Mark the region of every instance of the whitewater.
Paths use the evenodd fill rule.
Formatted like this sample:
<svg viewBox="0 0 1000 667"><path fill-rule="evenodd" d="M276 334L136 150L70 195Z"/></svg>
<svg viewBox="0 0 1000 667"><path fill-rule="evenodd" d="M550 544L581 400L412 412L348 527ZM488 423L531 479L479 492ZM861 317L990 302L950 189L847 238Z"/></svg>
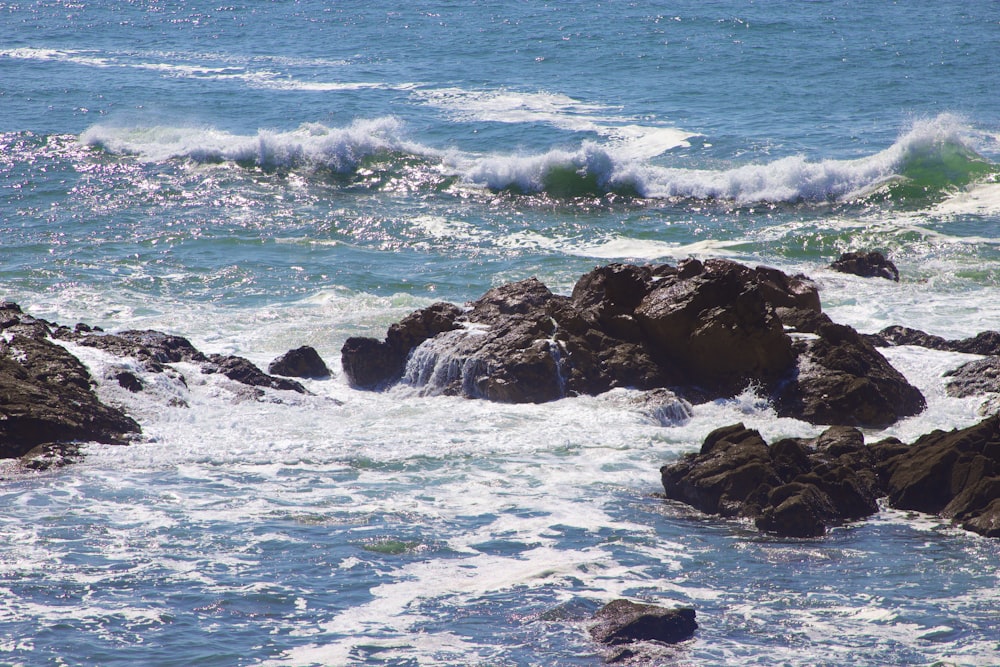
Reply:
<svg viewBox="0 0 1000 667"><path fill-rule="evenodd" d="M752 387L729 399L651 413L629 388L535 405L511 405L439 395L436 387L462 370L437 357L412 360L408 383L381 393L353 389L340 368L340 349L349 336L383 337L389 324L438 300L464 305L492 287L534 276L562 295L589 269L608 262L665 263L719 257L811 276L830 317L867 334L898 323L952 339L1000 328L1000 111L997 107L1000 7L959 2L861 6L845 1L780 5L744 1L616 4L303 2L224 6L203 2L0 3L0 297L53 322L177 333L207 353L243 355L261 367L293 347L313 345L333 371L330 378L304 380L308 396L269 389L256 397L225 378L177 363L186 382L72 343L63 343L91 369L99 397L136 418L144 434L127 448L86 444L84 461L31 475L6 464L0 474L0 665L600 665L605 657L586 632L592 612L616 597L697 609L696 637L661 652L654 665L992 665L1000 663L1000 545L929 516L888 509L814 539L776 539L744 522L711 517L660 497L659 467L695 450L714 428L742 421L768 439L815 436L824 428L779 416ZM944 373L975 357L903 346L882 352L928 399L925 412L864 436L868 442L969 426L983 419L984 398L947 396ZM827 267L842 251L885 251L900 269L900 283L838 274ZM108 378L123 365L147 386L134 394Z"/></svg>

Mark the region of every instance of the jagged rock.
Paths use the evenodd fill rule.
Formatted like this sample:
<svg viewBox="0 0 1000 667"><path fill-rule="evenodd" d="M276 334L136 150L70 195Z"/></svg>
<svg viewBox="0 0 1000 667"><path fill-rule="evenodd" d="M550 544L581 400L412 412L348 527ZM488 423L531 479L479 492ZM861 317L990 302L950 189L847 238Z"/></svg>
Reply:
<svg viewBox="0 0 1000 667"><path fill-rule="evenodd" d="M1000 357L990 356L983 359L972 361L945 373L945 377L950 378L946 385L946 391L950 396L959 397L965 397L991 393L1000 393Z"/></svg>
<svg viewBox="0 0 1000 667"><path fill-rule="evenodd" d="M83 364L62 347L47 339L51 332L50 324L24 314L16 304L6 302L0 305L0 329L4 334L0 341L0 458L14 458L22 456L38 445L93 441L109 444L123 444L140 431L139 425L120 410L103 404L93 390L91 376Z"/></svg>
<svg viewBox="0 0 1000 667"><path fill-rule="evenodd" d="M536 278L495 287L464 310L441 303L412 314L390 328L384 340L351 337L344 345L341 358L347 378L355 388L384 389L400 380L426 394L439 393L514 402L541 402L579 394L596 395L621 386L642 390L668 387L684 398L699 401L735 395L751 384L778 399L784 413L816 422L882 426L923 409L923 397L855 330L832 323L821 311L816 285L803 276L791 276L767 267L752 268L726 260L686 260L674 267L613 264L595 269L578 280L570 297L555 295Z"/></svg>
<svg viewBox="0 0 1000 667"><path fill-rule="evenodd" d="M908 448L888 458L878 465L878 471L884 481L890 505L897 508L937 514L955 521L964 528L989 537L1000 537L1000 430L1000 416L993 416L969 428L947 432L938 430L921 437Z"/></svg>
<svg viewBox="0 0 1000 667"><path fill-rule="evenodd" d="M897 267L880 252L876 251L868 252L851 252L842 254L838 259L831 264L830 268L840 272L865 277L879 277L899 282L899 273Z"/></svg>
<svg viewBox="0 0 1000 667"><path fill-rule="evenodd" d="M163 364L182 362L201 364L208 362L208 358L194 347L186 338L152 330L128 330L113 334L78 325L73 331L65 327L59 327L53 331L53 338L72 341L77 344L102 350L116 357L131 357L142 363L146 370L153 372L163 372Z"/></svg>
<svg viewBox="0 0 1000 667"><path fill-rule="evenodd" d="M206 374L219 373L237 382L253 387L267 387L273 389L294 391L305 394L309 392L301 384L296 381L285 378L272 377L264 373L251 362L245 358L233 355L220 355L214 354L209 356L207 364L203 366L202 373Z"/></svg>
<svg viewBox="0 0 1000 667"><path fill-rule="evenodd" d="M860 431L847 427L832 427L814 440L785 439L768 446L757 431L736 424L715 430L707 436L698 454L687 455L681 461L661 467L661 479L667 497L687 503L704 512L729 517L753 518L759 529L791 537L812 537L824 534L828 526L868 516L877 511L878 486L872 451L865 447Z"/></svg>
<svg viewBox="0 0 1000 667"><path fill-rule="evenodd" d="M331 376L329 369L316 350L310 346L303 346L289 351L277 358L269 364L267 372L273 375L280 375L288 377L313 378L322 378Z"/></svg>
<svg viewBox="0 0 1000 667"><path fill-rule="evenodd" d="M902 345L912 345L935 350L984 355L1000 355L1000 331L986 331L965 339L948 339L904 326L894 325L885 328L876 334L872 334L868 338L874 345L886 347Z"/></svg>
<svg viewBox="0 0 1000 667"><path fill-rule="evenodd" d="M618 599L609 603L597 611L592 618L599 622L590 628L590 633L594 640L602 644L615 645L641 641L654 641L672 644L690 639L697 628L695 609L688 607L670 609L656 605L635 603L624 599Z"/></svg>

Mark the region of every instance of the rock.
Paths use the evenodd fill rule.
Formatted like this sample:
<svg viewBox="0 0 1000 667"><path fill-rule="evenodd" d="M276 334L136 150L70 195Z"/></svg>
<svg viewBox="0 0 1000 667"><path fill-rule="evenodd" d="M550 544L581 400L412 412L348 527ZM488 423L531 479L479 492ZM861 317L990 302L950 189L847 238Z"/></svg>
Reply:
<svg viewBox="0 0 1000 667"><path fill-rule="evenodd" d="M512 402L543 402L576 395L597 395L615 388L669 389L685 400L698 401L734 396L750 385L777 398L785 414L816 422L882 426L923 408L923 397L866 341L852 329L833 324L821 311L816 285L803 276L791 276L767 267L752 268L734 262L717 260L685 260L676 267L613 264L597 268L580 278L569 297L554 294L536 278L493 288L463 310L443 303L415 312L390 327L385 339L351 338L343 346L342 361L346 376L356 388L383 389L399 381L425 394L445 394Z"/></svg>
<svg viewBox="0 0 1000 667"><path fill-rule="evenodd" d="M838 259L831 264L829 268L843 273L847 273L863 277L879 277L899 282L899 273L897 267L880 252L876 251L868 252L851 252L842 254Z"/></svg>
<svg viewBox="0 0 1000 667"><path fill-rule="evenodd" d="M656 605L635 603L621 598L607 604L594 614L594 620L599 622L590 628L590 635L600 644L617 645L640 641L654 641L672 644L690 639L697 628L695 609L687 607L669 609Z"/></svg>
<svg viewBox="0 0 1000 667"><path fill-rule="evenodd" d="M21 457L21 465L25 468L35 471L42 471L65 466L77 462L83 458L80 442L64 442L62 443L44 443L33 448Z"/></svg>
<svg viewBox="0 0 1000 667"><path fill-rule="evenodd" d="M752 381L770 386L794 367L795 356L791 341L767 299L749 270L735 263L716 260L706 263L704 271L686 280L666 279L648 293L635 309L635 316L655 356L665 358L685 373L691 384L705 386L711 393L736 394Z"/></svg>
<svg viewBox="0 0 1000 667"><path fill-rule="evenodd" d="M237 382L253 387L267 387L272 389L293 391L304 394L309 392L298 382L284 378L273 377L264 373L251 362L245 358L233 355L228 356L213 354L208 357L209 363L203 366L202 373L206 374L219 373Z"/></svg>
<svg viewBox="0 0 1000 667"><path fill-rule="evenodd" d="M1000 355L1000 332L994 331L986 331L965 339L947 339L918 330L902 326L895 325L885 328L876 334L869 336L869 340L875 345L886 347L902 345L910 345L922 347L929 349L983 355Z"/></svg>
<svg viewBox="0 0 1000 667"><path fill-rule="evenodd" d="M796 340L797 372L775 395L779 414L803 419L812 423L849 425L870 428L885 428L900 418L917 414L926 407L926 401L920 391L911 385L867 340L851 327L828 322L820 325L815 335Z"/></svg>
<svg viewBox="0 0 1000 667"><path fill-rule="evenodd" d="M456 321L462 311L456 305L440 302L427 308L416 311L390 327L385 340L363 337L349 337L341 350L342 366L349 383L356 388L381 390L396 382L402 377L407 359L412 350L425 341L441 333L458 328Z"/></svg>
<svg viewBox="0 0 1000 667"><path fill-rule="evenodd" d="M1000 393L1000 357L990 356L983 359L972 361L944 374L949 379L946 385L946 392L951 396L959 398L990 393Z"/></svg>
<svg viewBox="0 0 1000 667"><path fill-rule="evenodd" d="M326 378L331 374L327 366L315 349L309 346L303 346L287 352L270 363L267 370L268 374L304 378Z"/></svg>
<svg viewBox="0 0 1000 667"><path fill-rule="evenodd" d="M73 330L61 326L52 332L54 338L71 341L84 346L100 349L116 357L131 357L142 363L145 369L152 372L163 372L163 364L182 362L201 364L208 361L207 357L199 351L185 338L153 330L128 330L113 334L107 333L84 326L79 325Z"/></svg>
<svg viewBox="0 0 1000 667"><path fill-rule="evenodd" d="M823 535L829 526L869 516L877 511L878 481L874 471L874 456L864 444L861 432L849 427L832 427L814 440L785 439L768 446L757 431L736 424L715 430L706 437L699 453L687 455L681 461L661 467L661 478L667 498L682 501L704 512L729 517L752 518L759 529L791 537L813 537Z"/></svg>
<svg viewBox="0 0 1000 667"><path fill-rule="evenodd" d="M936 514L952 519L966 529L991 537L1000 537L1000 416L993 416L969 428L945 432L939 430L922 436L908 448L878 464L878 471L884 482L890 505L897 508Z"/></svg>
<svg viewBox="0 0 1000 667"><path fill-rule="evenodd" d="M0 340L0 458L18 458L40 445L49 443L98 442L108 444L124 444L141 431L139 425L120 410L102 403L92 388L93 381L86 367L63 347L48 340L50 325L22 313L17 305L7 302L0 306L0 327L5 335Z"/></svg>

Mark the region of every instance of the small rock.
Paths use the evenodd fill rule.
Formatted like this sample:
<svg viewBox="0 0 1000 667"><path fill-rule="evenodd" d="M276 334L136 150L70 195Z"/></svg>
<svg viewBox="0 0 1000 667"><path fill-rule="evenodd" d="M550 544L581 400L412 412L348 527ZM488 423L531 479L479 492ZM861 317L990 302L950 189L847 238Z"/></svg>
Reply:
<svg viewBox="0 0 1000 667"><path fill-rule="evenodd" d="M880 252L876 251L856 252L844 253L829 266L834 270L863 277L879 277L899 282L899 272L897 267Z"/></svg>
<svg viewBox="0 0 1000 667"><path fill-rule="evenodd" d="M674 644L691 638L698 626L695 620L696 614L693 608L684 607L672 609L650 604L641 604L622 599L617 599L607 604L594 614L594 619L599 622L590 629L590 634L599 644L616 645L640 641L655 641Z"/></svg>
<svg viewBox="0 0 1000 667"><path fill-rule="evenodd" d="M328 367L315 349L309 346L303 346L289 351L277 358L269 364L267 372L273 375L280 375L288 377L311 378L322 378L329 377L331 373Z"/></svg>

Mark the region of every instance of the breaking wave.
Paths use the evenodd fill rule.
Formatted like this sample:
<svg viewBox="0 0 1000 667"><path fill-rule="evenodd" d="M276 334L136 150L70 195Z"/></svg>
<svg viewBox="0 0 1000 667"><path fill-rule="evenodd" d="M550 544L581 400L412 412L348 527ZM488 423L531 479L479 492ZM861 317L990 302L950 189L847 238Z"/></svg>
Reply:
<svg viewBox="0 0 1000 667"><path fill-rule="evenodd" d="M946 114L917 122L890 147L869 156L854 159L813 161L801 155L719 169L678 168L651 161L649 153L628 140L584 141L577 149L556 149L534 154L476 154L455 150L440 150L406 139L403 122L391 117L360 120L339 129L312 122L286 132L261 130L255 135L237 135L213 129L164 127L130 128L97 125L82 134L80 142L117 154L129 154L148 161L187 159L202 163L229 162L271 170L299 170L320 169L344 175L360 170L372 156L386 157L390 167L409 168L415 160L436 176L425 183L459 180L471 186L523 194L543 194L556 198L590 197L613 193L639 198L716 200L744 205L757 203L840 202L869 199L902 202L935 202L967 185L997 177L1000 169L975 150L977 145L991 141L951 115Z"/></svg>

